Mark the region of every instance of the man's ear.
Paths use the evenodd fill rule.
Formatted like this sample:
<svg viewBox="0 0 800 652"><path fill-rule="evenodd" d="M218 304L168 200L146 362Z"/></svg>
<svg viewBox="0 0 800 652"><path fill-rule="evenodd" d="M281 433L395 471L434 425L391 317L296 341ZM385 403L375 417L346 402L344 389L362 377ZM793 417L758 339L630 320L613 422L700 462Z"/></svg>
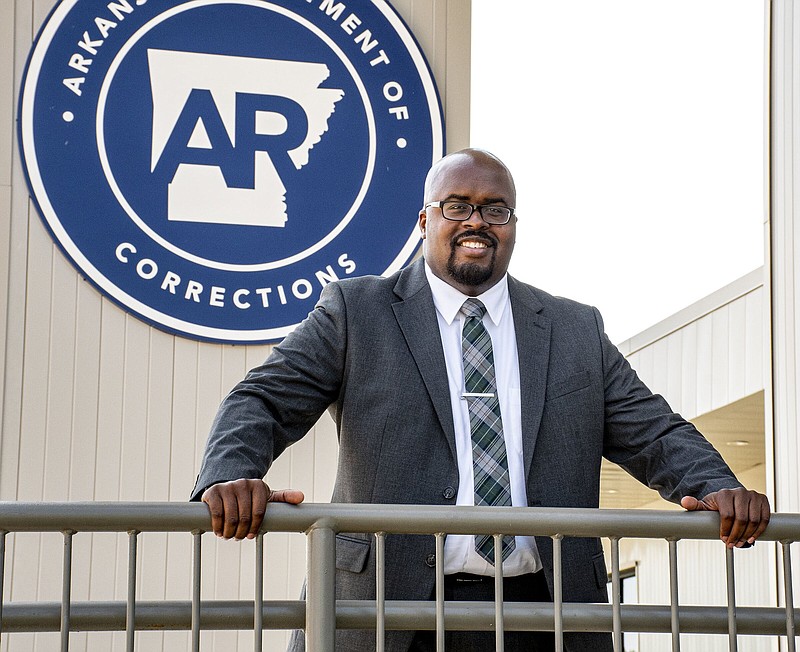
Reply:
<svg viewBox="0 0 800 652"><path fill-rule="evenodd" d="M422 210L419 213L419 219L418 224L420 231L422 239L425 239L426 235L426 226L427 216L426 211Z"/></svg>

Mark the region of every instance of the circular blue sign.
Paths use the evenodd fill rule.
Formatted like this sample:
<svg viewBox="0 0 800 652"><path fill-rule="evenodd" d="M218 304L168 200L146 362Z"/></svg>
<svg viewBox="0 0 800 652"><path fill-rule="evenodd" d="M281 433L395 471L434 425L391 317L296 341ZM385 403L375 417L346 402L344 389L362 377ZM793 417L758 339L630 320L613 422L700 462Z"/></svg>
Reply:
<svg viewBox="0 0 800 652"><path fill-rule="evenodd" d="M407 263L419 244L416 223L426 171L445 152L442 112L432 75L414 39L393 9L383 0L62 0L47 19L30 54L20 98L19 138L30 191L51 234L82 274L119 305L164 330L199 339L242 343L273 341L285 335L311 311L323 285L349 276L392 273Z"/></svg>

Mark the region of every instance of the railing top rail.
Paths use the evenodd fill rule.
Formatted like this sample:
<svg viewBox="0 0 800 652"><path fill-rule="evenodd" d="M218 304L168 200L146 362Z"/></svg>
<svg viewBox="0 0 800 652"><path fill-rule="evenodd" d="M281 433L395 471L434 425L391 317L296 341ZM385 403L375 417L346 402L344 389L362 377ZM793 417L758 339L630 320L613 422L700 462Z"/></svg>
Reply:
<svg viewBox="0 0 800 652"><path fill-rule="evenodd" d="M300 505L269 504L265 518L264 531L305 532L321 526L347 532L374 532L422 534L440 532L459 534L482 533L511 533L520 535L569 536L717 539L719 526L717 513L650 510L616 510L607 509L472 507L405 505L370 505L308 503ZM203 503L156 502L0 502L0 531L45 531L108 532L145 531L176 532L207 531L211 528L207 507ZM774 514L762 540L800 541L800 514Z"/></svg>

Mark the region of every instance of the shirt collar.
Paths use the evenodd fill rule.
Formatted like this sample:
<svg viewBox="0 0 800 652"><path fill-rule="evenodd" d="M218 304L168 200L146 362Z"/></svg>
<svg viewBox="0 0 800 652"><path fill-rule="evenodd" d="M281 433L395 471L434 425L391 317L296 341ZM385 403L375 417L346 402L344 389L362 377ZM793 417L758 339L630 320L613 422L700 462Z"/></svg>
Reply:
<svg viewBox="0 0 800 652"><path fill-rule="evenodd" d="M464 294L435 275L425 261L425 273L431 289L435 306L437 310L450 326L459 313L461 307L468 296ZM494 325L499 325L509 301L507 274L505 274L497 283L488 290L476 296L485 306L489 317Z"/></svg>

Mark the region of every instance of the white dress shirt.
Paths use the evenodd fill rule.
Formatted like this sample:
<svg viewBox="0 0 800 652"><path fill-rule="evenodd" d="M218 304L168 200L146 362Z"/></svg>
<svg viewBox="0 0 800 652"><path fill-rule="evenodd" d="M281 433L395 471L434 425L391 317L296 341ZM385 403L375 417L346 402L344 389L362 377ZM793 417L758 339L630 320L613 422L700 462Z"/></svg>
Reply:
<svg viewBox="0 0 800 652"><path fill-rule="evenodd" d="M487 309L483 322L492 340L497 389L508 461L512 506L527 506L522 445L521 410L518 355L512 311L506 275L497 284L477 297ZM459 487L455 505L474 505L474 482L471 431L467 401L460 399L464 388L462 349L462 333L464 316L458 311L468 297L433 274L426 262L425 271L432 291L444 352L454 424L459 474ZM471 535L448 535L445 540L444 555L444 573L449 574L461 572L484 575L494 575L494 567L475 551L475 537ZM533 537L517 536L515 549L503 563L503 573L506 577L535 572L542 567Z"/></svg>

